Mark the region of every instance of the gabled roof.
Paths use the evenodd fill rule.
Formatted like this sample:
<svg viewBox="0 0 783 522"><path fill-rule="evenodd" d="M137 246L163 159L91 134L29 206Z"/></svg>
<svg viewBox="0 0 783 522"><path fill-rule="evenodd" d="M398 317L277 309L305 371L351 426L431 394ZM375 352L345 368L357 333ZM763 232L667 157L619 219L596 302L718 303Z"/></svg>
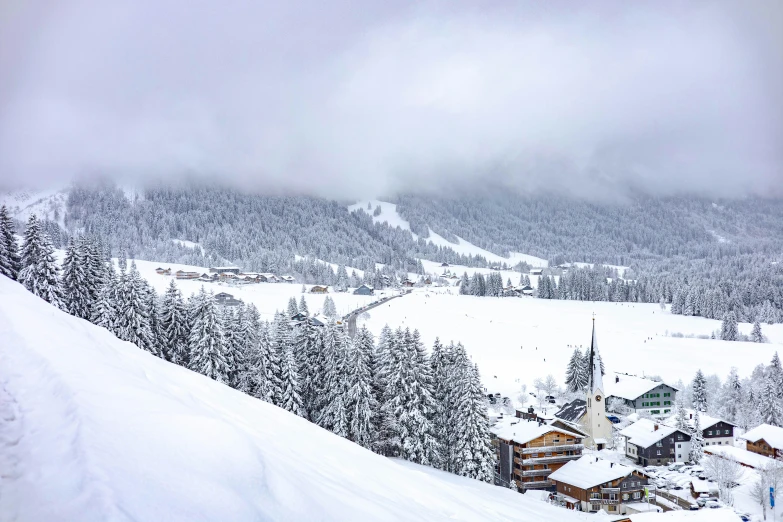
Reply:
<svg viewBox="0 0 783 522"><path fill-rule="evenodd" d="M680 391L677 388L666 383L654 381L643 377L614 372L607 372L605 384L606 388L604 391L608 396L613 396L629 400L635 400L646 393L663 384L668 386L676 391Z"/></svg>
<svg viewBox="0 0 783 522"><path fill-rule="evenodd" d="M631 467L611 462L592 456L586 455L577 460L569 462L551 474L549 478L554 481L561 482L583 489L591 488L595 486L626 477L636 470Z"/></svg>
<svg viewBox="0 0 783 522"><path fill-rule="evenodd" d="M572 423L578 422L584 415L586 411L586 401L583 399L577 399L567 404L563 405L559 411L555 413L555 417L562 420Z"/></svg>
<svg viewBox="0 0 783 522"><path fill-rule="evenodd" d="M699 416L699 424L702 431L708 429L716 424L720 422L733 426L737 426L735 424L719 418L712 417L700 411ZM693 427L694 421L693 417L694 417L695 410L686 408L685 410L688 415L688 423L690 427ZM675 426L677 421L676 414L667 418L662 421L665 425Z"/></svg>
<svg viewBox="0 0 783 522"><path fill-rule="evenodd" d="M774 426L767 424L761 424L761 425L749 431L740 437L754 443L762 439L771 446L776 449L783 449L783 428Z"/></svg>
<svg viewBox="0 0 783 522"><path fill-rule="evenodd" d="M576 433L571 431L545 424L540 424L536 421L530 421L518 418L505 417L489 430L500 439L512 441L518 444L525 444L546 434L552 432L557 432L569 436L582 438L582 435Z"/></svg>
<svg viewBox="0 0 783 522"><path fill-rule="evenodd" d="M682 431L678 429L658 423L649 419L641 419L636 422L621 430L620 434L628 439L628 442L642 448L648 448L662 439L668 437L677 432ZM685 435L688 433L681 432Z"/></svg>

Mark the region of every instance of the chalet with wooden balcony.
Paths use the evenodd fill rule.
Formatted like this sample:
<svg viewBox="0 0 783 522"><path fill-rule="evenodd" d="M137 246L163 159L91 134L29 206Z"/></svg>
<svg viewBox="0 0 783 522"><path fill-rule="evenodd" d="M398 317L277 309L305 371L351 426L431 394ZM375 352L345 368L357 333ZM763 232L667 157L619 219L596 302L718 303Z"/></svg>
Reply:
<svg viewBox="0 0 783 522"><path fill-rule="evenodd" d="M499 420L491 429L492 441L497 453L496 484L508 487L513 483L518 491L524 492L530 489L552 489L553 484L547 477L565 464L581 457L583 448L583 435L569 430L548 425L542 422L508 417Z"/></svg>
<svg viewBox="0 0 783 522"><path fill-rule="evenodd" d="M550 474L549 478L554 484L557 498L568 506L586 512L596 512L602 509L612 515L624 515L628 513L637 511L628 505L645 501L645 489L652 500L655 494L654 489L648 485L649 478L642 472L631 467L604 460L593 456L585 455L577 460L571 461Z"/></svg>
<svg viewBox="0 0 783 522"><path fill-rule="evenodd" d="M761 425L749 431L740 437L746 441L746 449L751 452L771 458L783 459L783 428L774 426L767 424L761 424Z"/></svg>

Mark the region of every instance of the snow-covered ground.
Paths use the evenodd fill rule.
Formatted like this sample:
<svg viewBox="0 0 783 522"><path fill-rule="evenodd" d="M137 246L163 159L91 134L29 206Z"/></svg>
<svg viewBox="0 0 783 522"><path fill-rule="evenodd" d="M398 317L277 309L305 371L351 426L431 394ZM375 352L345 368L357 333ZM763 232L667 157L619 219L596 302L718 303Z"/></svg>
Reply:
<svg viewBox="0 0 783 522"><path fill-rule="evenodd" d="M480 369L485 386L515 399L521 382L530 386L535 378L552 374L562 385L566 366L575 346L587 347L590 343L592 313L595 313L599 350L608 371L662 376L667 382L690 381L698 369L725 379L732 366L737 366L740 375L749 375L757 363L769 363L775 351L783 350L783 325L763 325L763 331L773 344L740 343L708 339L671 337L673 333L707 335L720 327L720 321L671 314L655 304L643 304L546 300L531 298L494 298L457 295L458 289L415 289L412 294L373 311L371 319L363 322L376 336L384 325L418 328L425 343L430 346L436 337L447 343L452 340L462 342ZM740 331L750 334L751 324L740 324Z"/></svg>
<svg viewBox="0 0 783 522"><path fill-rule="evenodd" d="M506 489L381 457L285 411L155 357L89 323L59 311L4 277L0 277L0 468L0 519L21 522L97 521L336 520L433 521L437 520L596 521L608 519L568 511Z"/></svg>
<svg viewBox="0 0 783 522"><path fill-rule="evenodd" d="M67 188L60 187L43 190L23 190L0 193L0 206L6 205L11 215L17 219L24 221L28 219L31 214L35 214L40 218L55 221L64 227L64 221L67 197Z"/></svg>
<svg viewBox="0 0 783 522"><path fill-rule="evenodd" d="M485 257L489 263L506 263L511 266L524 261L536 267L548 267L548 261L538 257L520 253L512 252L508 258L495 254L473 244L457 236L458 243L451 242L429 229L429 236L426 241L441 247L449 247L459 254L468 255L477 255ZM404 230L410 230L410 223L397 213L396 204L375 200L364 200L347 207L352 212L360 210L371 215L374 222L386 222L392 227L398 227ZM377 206L381 206L381 213L377 216L372 215ZM418 239L417 235L413 233L414 240ZM371 208L368 210L368 202Z"/></svg>
<svg viewBox="0 0 783 522"><path fill-rule="evenodd" d="M328 294L310 294L309 290L312 285L306 285L308 292L302 294L302 283L264 283L233 286L226 283L205 283L193 280L178 280L173 276L158 275L155 271L157 267L171 268L173 275L177 270L194 271L200 273L209 272L208 268L204 267L136 260L135 262L140 273L153 287L159 293L163 293L173 279L185 297L199 292L202 286L208 291L229 293L245 302L255 304L263 320L273 320L275 312L285 310L290 297L296 297L297 303L304 294L310 313L317 313L323 308L324 298L328 295L334 300L336 309L339 315L345 315L376 300L384 295L392 295L399 292L392 290L377 292L375 296L353 295L351 291L344 293L334 292L330 289Z"/></svg>

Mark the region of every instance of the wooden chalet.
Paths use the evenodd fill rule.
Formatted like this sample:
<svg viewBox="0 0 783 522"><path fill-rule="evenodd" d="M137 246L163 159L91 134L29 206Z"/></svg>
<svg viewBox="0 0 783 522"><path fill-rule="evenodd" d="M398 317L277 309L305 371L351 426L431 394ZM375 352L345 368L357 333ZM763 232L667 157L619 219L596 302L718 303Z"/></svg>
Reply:
<svg viewBox="0 0 783 522"><path fill-rule="evenodd" d="M237 275L241 272L240 267L228 266L226 267L212 267L209 269L210 273L223 274L232 274Z"/></svg>
<svg viewBox="0 0 783 522"><path fill-rule="evenodd" d="M628 504L638 504L646 500L646 494L652 500L655 494L654 488L650 487L648 476L637 469L589 455L585 455L562 466L548 477L554 483L556 492L555 498L570 508L588 512L596 512L602 509L610 514L621 515L638 511Z"/></svg>
<svg viewBox="0 0 783 522"><path fill-rule="evenodd" d="M319 294L323 294L328 293L328 287L326 286L315 285L310 289L310 293Z"/></svg>
<svg viewBox="0 0 783 522"><path fill-rule="evenodd" d="M171 268L165 268L159 267L157 268L156 269L156 273L160 275L171 275Z"/></svg>
<svg viewBox="0 0 783 522"><path fill-rule="evenodd" d="M181 270L178 270L175 274L176 279L197 279L202 276L201 275L200 273Z"/></svg>
<svg viewBox="0 0 783 522"><path fill-rule="evenodd" d="M749 431L740 437L746 441L746 449L751 452L771 458L783 459L783 428L770 425L771 424L761 424L761 425Z"/></svg>
<svg viewBox="0 0 783 522"><path fill-rule="evenodd" d="M583 448L583 436L569 430L548 425L541 421L519 419L514 417L504 417L490 429L493 444L497 453L496 484L508 487L515 486L518 491L524 492L530 489L553 489L553 484L548 477L565 464L581 457Z"/></svg>

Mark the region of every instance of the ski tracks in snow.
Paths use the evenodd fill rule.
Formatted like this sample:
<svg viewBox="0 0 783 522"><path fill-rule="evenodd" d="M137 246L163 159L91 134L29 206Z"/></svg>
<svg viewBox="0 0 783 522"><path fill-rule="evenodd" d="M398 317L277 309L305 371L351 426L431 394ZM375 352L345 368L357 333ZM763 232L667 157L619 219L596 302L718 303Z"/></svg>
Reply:
<svg viewBox="0 0 783 522"><path fill-rule="evenodd" d="M0 401L0 522L45 521L125 521L130 519L117 507L112 492L102 471L91 463L88 446L84 443L83 426L71 391L41 357L26 347L3 322L4 318L0 315Z"/></svg>

